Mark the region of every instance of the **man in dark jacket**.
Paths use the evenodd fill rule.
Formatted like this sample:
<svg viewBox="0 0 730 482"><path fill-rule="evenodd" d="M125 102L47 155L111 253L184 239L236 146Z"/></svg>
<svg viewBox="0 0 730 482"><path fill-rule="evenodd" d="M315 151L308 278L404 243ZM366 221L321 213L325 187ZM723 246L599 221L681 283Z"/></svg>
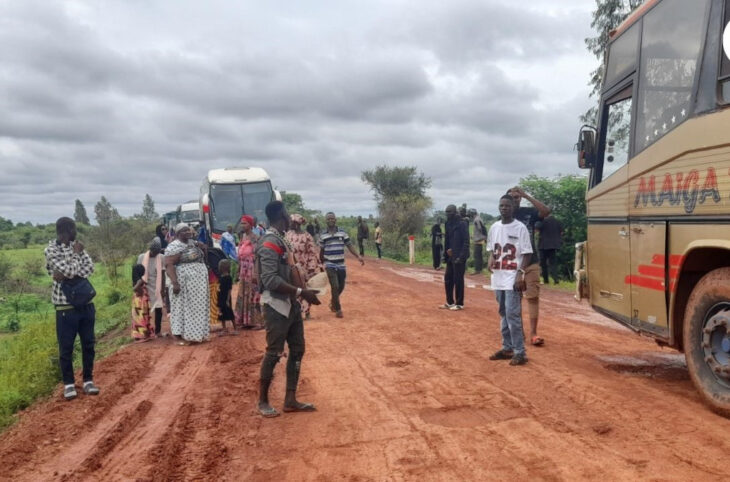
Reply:
<svg viewBox="0 0 730 482"><path fill-rule="evenodd" d="M307 412L316 410L314 405L297 401L296 395L301 363L305 349L304 331L299 297L303 298L311 304L321 304L316 296L316 291L296 286L292 271L292 258L283 236L289 227L289 215L281 201L273 201L266 206L266 215L270 223L270 228L259 241L256 251L256 263L259 274L259 285L266 323L266 351L262 361L260 376L260 391L258 410L265 417L276 417L280 413L269 404L268 394L275 367L283 353L286 342L289 352L286 368L286 393L283 412Z"/></svg>
<svg viewBox="0 0 730 482"><path fill-rule="evenodd" d="M357 238L360 256L364 256L364 241L369 240L369 228L366 221L363 220L361 216L358 216L357 225Z"/></svg>
<svg viewBox="0 0 730 482"><path fill-rule="evenodd" d="M455 311L463 309L464 301L464 281L466 262L469 256L469 235L468 226L458 214L455 205L448 205L446 209L447 221L445 227L444 259L446 266L444 278L446 294L446 303L439 308Z"/></svg>
<svg viewBox="0 0 730 482"><path fill-rule="evenodd" d="M433 266L436 270L440 269L442 256L443 240L443 233L441 227L442 219L438 218L436 223L432 226L431 231L431 238L432 252Z"/></svg>

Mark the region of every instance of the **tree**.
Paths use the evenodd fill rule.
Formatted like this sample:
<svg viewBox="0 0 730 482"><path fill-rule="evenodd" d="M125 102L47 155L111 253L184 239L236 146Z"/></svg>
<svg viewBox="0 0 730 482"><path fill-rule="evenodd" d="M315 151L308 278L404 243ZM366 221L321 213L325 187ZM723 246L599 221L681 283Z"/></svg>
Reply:
<svg viewBox="0 0 730 482"><path fill-rule="evenodd" d="M384 243L387 248L393 250L397 254L402 254L405 250L404 238L408 235L416 234L422 232L428 210L432 204L432 200L426 194L427 189L431 186L431 180L422 173L419 173L416 167L397 167L379 166L374 169L362 172L361 179L369 185L374 194L380 219L381 226L384 232Z"/></svg>
<svg viewBox="0 0 730 482"><path fill-rule="evenodd" d="M590 25L599 35L585 39L586 46L600 61L600 65L592 72L589 83L592 87L591 97L597 97L602 87L606 56L606 50L610 37L610 32L617 28L628 16L633 10L642 4L644 0L596 0L596 9L593 13L593 19ZM597 121L597 107L593 107L581 116L581 121L587 123L595 125Z"/></svg>
<svg viewBox="0 0 730 482"><path fill-rule="evenodd" d="M321 211L306 208L301 195L296 193L283 191L281 193L283 202L289 214L300 214L309 220L313 217L321 215Z"/></svg>
<svg viewBox="0 0 730 482"><path fill-rule="evenodd" d="M0 231L11 231L13 228L13 223L11 220L0 217Z"/></svg>
<svg viewBox="0 0 730 482"><path fill-rule="evenodd" d="M79 224L89 225L90 223L85 207L82 202L76 198L75 203L74 219L78 225Z"/></svg>
<svg viewBox="0 0 730 482"><path fill-rule="evenodd" d="M519 185L537 199L552 208L552 215L563 225L563 243L557 257L561 276L572 278L576 242L586 241L587 229L585 195L587 187L587 178L573 175L559 175L554 178L539 177L534 174L521 179Z"/></svg>
<svg viewBox="0 0 730 482"><path fill-rule="evenodd" d="M96 204L94 209L95 213L95 218L100 227L108 224L114 221L121 220L121 217L118 212L103 195L98 203Z"/></svg>
<svg viewBox="0 0 730 482"><path fill-rule="evenodd" d="M154 202L149 194L145 194L145 197L143 201L142 210L141 214L139 216L140 219L148 223L154 223L159 220L160 216L155 210L155 206Z"/></svg>

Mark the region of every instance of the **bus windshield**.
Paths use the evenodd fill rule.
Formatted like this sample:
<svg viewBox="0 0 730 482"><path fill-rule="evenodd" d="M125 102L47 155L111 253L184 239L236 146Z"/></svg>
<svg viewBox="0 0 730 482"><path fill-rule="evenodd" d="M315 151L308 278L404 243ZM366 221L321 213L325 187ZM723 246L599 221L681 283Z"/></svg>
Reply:
<svg viewBox="0 0 730 482"><path fill-rule="evenodd" d="M180 215L181 221L186 223L195 222L199 221L200 219L199 211L197 210L194 210L190 211L181 211Z"/></svg>
<svg viewBox="0 0 730 482"><path fill-rule="evenodd" d="M210 184L210 213L212 233L223 233L228 225L236 226L240 219L241 215L246 214L256 217L261 223L265 218L265 207L272 199L272 189L269 181L255 183L237 184Z"/></svg>

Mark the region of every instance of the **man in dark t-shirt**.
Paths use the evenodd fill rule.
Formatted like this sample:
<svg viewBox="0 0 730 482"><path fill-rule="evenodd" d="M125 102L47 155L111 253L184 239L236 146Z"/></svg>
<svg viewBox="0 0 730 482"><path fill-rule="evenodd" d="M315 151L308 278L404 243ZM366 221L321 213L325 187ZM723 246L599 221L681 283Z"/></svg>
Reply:
<svg viewBox="0 0 730 482"><path fill-rule="evenodd" d="M557 253L562 244L562 237L563 229L561 223L553 216L548 216L543 221L536 223L536 230L539 235L538 247L540 256L541 273L545 284L549 284L549 277L551 275L555 284L559 284L559 278L557 258Z"/></svg>
<svg viewBox="0 0 730 482"><path fill-rule="evenodd" d="M533 252L536 253L534 235L536 223L550 215L551 209L541 202L525 192L518 186L516 186L506 192L513 198L516 208L514 218L523 223L528 229ZM527 286L524 295L527 300L530 323L530 343L535 346L544 345L544 339L537 335L537 328L539 312L540 269L539 264L539 259L533 255L531 263L525 270L524 278ZM520 206L522 198L526 199L535 207L526 207Z"/></svg>

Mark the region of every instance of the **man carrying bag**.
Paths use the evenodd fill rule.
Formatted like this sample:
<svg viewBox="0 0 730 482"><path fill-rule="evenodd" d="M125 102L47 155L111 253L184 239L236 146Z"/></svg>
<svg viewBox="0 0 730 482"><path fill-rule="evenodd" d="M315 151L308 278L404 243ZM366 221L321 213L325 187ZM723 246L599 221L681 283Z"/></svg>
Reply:
<svg viewBox="0 0 730 482"><path fill-rule="evenodd" d="M59 360L64 386L64 399L71 400L77 397L72 363L74 343L78 333L81 342L83 373L83 392L88 395L98 395L100 390L93 382L93 366L95 354L95 338L94 334L95 316L95 308L92 300L96 293L88 280L94 269L93 263L90 257L84 250L83 244L76 240L76 226L73 220L64 216L56 221L57 240L51 240L45 250L46 268L53 280L52 301L56 310L56 326L59 349Z"/></svg>

